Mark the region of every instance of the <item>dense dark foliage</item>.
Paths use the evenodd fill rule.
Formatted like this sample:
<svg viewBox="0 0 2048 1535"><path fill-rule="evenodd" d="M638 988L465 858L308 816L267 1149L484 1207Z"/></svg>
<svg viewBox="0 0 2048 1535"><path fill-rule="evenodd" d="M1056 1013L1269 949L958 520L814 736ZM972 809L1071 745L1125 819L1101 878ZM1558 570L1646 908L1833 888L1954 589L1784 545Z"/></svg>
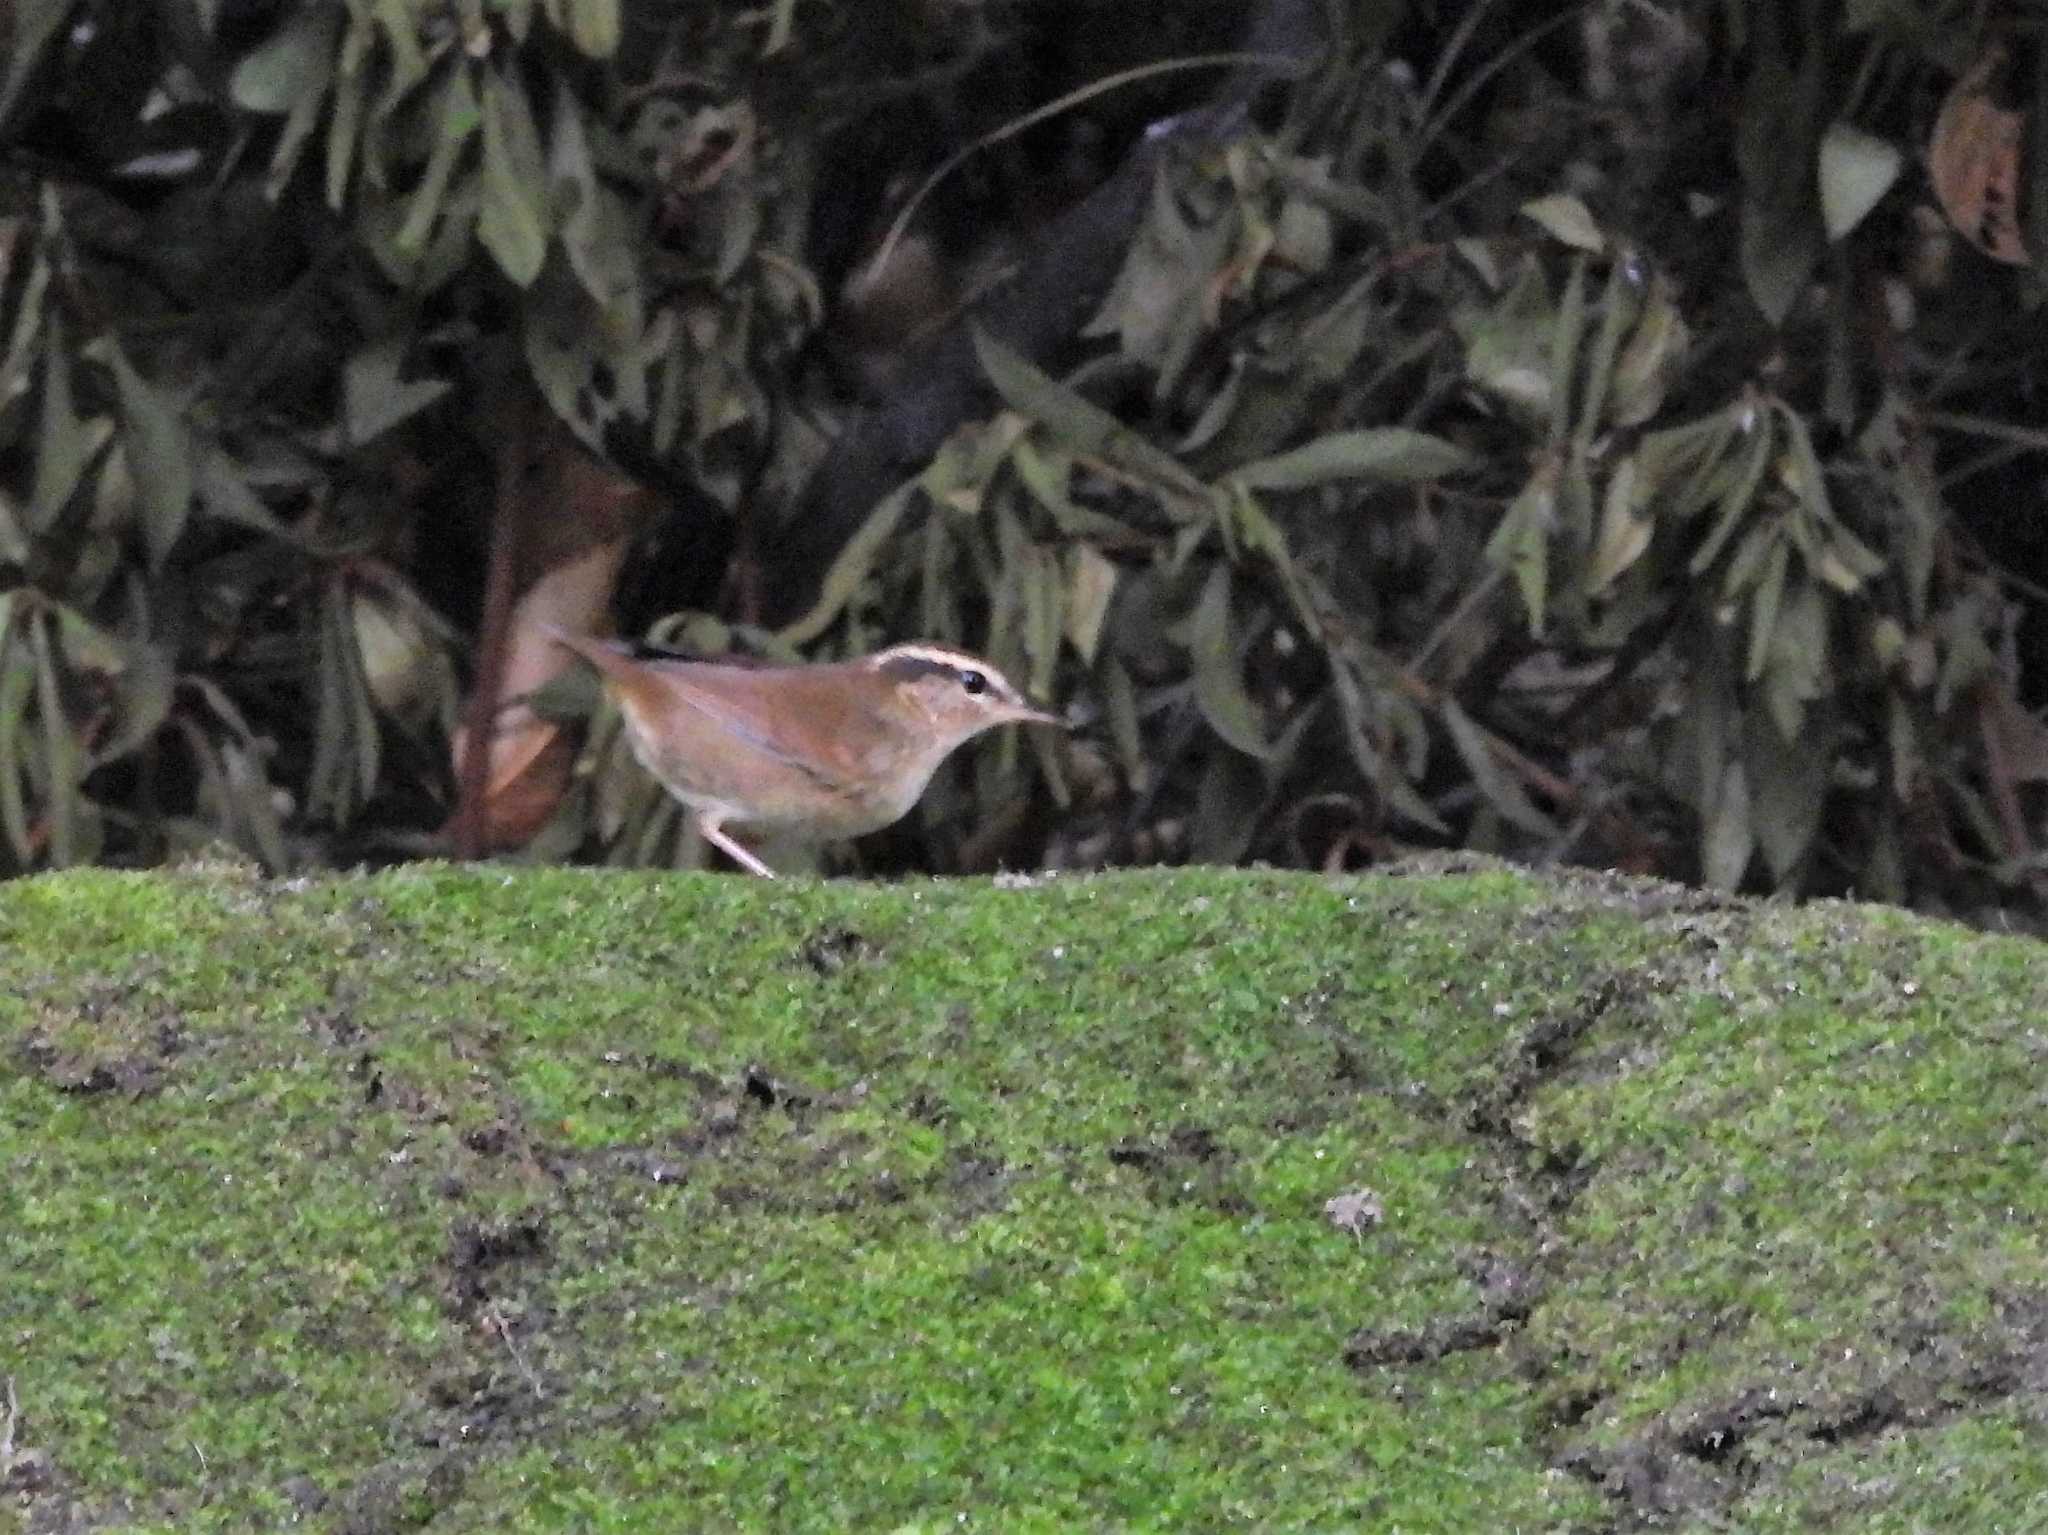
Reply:
<svg viewBox="0 0 2048 1535"><path fill-rule="evenodd" d="M503 448L539 418L660 500L654 517L568 495L528 513L515 586L701 647L837 654L919 634L980 648L1072 712L1074 740L991 747L869 860L879 866L1199 859L1354 865L1411 843L1454 843L1801 892L1855 892L1977 914L2038 912L2048 770L2037 544L2038 198L2021 199L2002 266L1954 231L1916 165L1971 160L1953 87L1996 57L2026 97L2032 35L1970 30L1981 10L1858 3L1119 5L1081 0L742 7L641 0L14 0L0 101L0 862L148 861L223 836L277 867L433 847L456 793L449 749L485 608L484 556L511 520ZM584 775L540 803L538 852L674 859L674 818L599 726Z"/></svg>

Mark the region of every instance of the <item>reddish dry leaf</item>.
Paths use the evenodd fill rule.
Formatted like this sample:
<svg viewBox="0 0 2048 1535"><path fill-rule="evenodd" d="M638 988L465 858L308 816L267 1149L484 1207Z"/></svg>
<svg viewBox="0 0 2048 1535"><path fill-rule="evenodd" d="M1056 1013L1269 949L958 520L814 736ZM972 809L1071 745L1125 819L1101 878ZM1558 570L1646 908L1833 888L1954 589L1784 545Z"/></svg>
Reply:
<svg viewBox="0 0 2048 1535"><path fill-rule="evenodd" d="M2005 264L2025 264L2029 258L2021 236L2018 214L2020 148L2024 127L2023 114L1998 105L1990 91L2007 66L2006 50L2001 46L1992 48L1951 90L1938 117L1929 146L1929 174L1943 208L1953 225L1984 253Z"/></svg>

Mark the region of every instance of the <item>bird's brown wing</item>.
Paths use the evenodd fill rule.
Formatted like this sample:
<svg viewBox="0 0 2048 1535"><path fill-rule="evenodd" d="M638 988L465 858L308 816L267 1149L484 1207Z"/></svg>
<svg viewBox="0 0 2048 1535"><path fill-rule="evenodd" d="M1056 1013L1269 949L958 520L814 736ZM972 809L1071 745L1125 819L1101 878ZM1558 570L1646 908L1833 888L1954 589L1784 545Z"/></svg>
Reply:
<svg viewBox="0 0 2048 1535"><path fill-rule="evenodd" d="M713 664L682 662L641 663L660 673L669 694L713 728L799 773L822 788L844 795L855 794L864 780L859 758L865 734L852 728L851 711L834 666L811 666L735 672Z"/></svg>

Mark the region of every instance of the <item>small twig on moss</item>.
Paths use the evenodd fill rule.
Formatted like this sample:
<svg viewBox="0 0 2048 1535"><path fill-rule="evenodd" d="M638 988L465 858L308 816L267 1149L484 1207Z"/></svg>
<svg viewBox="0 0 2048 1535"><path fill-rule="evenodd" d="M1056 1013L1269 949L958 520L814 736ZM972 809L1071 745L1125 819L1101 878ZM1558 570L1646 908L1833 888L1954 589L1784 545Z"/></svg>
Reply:
<svg viewBox="0 0 2048 1535"><path fill-rule="evenodd" d="M545 1400L545 1393L537 1377L524 1359L513 1338L509 1320L494 1306L485 1312L481 1320L484 1328L500 1338L517 1368L538 1400Z"/></svg>

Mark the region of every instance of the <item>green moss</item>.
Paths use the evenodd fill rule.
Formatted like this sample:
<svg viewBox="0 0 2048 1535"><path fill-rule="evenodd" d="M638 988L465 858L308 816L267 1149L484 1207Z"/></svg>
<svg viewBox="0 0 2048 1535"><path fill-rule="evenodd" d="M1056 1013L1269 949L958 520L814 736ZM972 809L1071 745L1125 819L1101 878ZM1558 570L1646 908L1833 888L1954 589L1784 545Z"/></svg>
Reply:
<svg viewBox="0 0 2048 1535"><path fill-rule="evenodd" d="M2043 1316L2037 1019L2048 996L2037 948L1847 909L1720 906L1643 884L1478 871L1337 881L1219 872L894 886L435 867L283 887L222 867L151 877L79 872L0 888L0 1327L23 1413L19 1442L48 1452L53 1475L0 1519L64 1505L110 1529L267 1528L319 1503L315 1524L448 1530L714 1528L1410 1527L1576 1529L1652 1515L1788 1530L1839 1506L1868 1528L1938 1510L2031 1508L2037 1482L1906 1475L1897 1456L2041 1458L2019 1371ZM1325 1219L1325 1201L1358 1188L1378 1197L1382 1222L1354 1233Z"/></svg>

